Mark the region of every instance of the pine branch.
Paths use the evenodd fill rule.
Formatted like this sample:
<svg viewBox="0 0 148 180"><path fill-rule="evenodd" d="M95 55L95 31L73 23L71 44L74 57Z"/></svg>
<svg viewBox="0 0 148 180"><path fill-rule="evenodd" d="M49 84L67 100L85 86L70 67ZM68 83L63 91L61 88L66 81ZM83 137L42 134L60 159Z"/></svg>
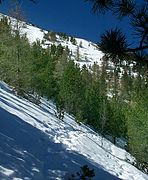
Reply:
<svg viewBox="0 0 148 180"><path fill-rule="evenodd" d="M95 13L99 13L97 12L101 13L104 13L109 10L111 10L114 4L113 0L84 0L87 2L91 2L93 4L92 9L92 11Z"/></svg>
<svg viewBox="0 0 148 180"><path fill-rule="evenodd" d="M134 48L128 48L126 52L133 52L140 51L148 49L148 45L144 45L146 46L142 46Z"/></svg>
<svg viewBox="0 0 148 180"><path fill-rule="evenodd" d="M144 41L148 34L147 32L145 32L140 42L140 46L138 47L142 47L142 45Z"/></svg>

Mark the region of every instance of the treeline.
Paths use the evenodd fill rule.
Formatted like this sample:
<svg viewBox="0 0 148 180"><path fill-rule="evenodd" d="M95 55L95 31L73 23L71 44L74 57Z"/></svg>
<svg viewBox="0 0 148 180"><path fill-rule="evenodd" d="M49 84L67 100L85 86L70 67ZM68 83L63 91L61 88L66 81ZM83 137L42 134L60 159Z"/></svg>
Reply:
<svg viewBox="0 0 148 180"><path fill-rule="evenodd" d="M77 42L75 38L71 36L68 36L67 34L60 32L56 32L49 30L48 32L44 34L44 39L48 40L54 43L55 42L57 41L57 34L61 40L66 41L70 41L73 45L77 45Z"/></svg>
<svg viewBox="0 0 148 180"><path fill-rule="evenodd" d="M79 65L75 64L70 58L70 52L68 48L63 47L59 44L58 46L52 45L45 49L39 41L30 44L25 35L21 35L19 28L12 29L9 21L5 18L0 20L0 79L15 87L18 94L24 96L27 94L36 94L40 97L45 96L56 104L58 112L65 111L75 116L77 122L82 122L88 124L97 132L98 132L104 136L108 135L112 137L114 144L116 144L116 137L123 137L128 141L128 149L146 170L148 159L148 76L147 72L148 68L146 63L137 63L127 60L121 61L116 59L111 62L104 56L102 63L100 66L96 64L88 68L84 66L80 69Z"/></svg>

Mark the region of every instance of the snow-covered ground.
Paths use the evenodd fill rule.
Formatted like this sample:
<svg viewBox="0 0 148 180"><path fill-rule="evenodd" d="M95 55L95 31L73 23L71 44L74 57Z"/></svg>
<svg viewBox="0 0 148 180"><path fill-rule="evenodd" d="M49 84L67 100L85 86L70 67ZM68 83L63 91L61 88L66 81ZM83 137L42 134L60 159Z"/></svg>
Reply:
<svg viewBox="0 0 148 180"><path fill-rule="evenodd" d="M81 68L85 63L85 65L89 67L89 66L94 64L95 63L101 64L101 58L103 57L103 53L102 52L98 50L97 45L93 43L83 39L79 38L75 38L76 42L76 45L72 44L70 41L62 40L59 35L56 35L57 39L57 40L53 43L57 45L60 44L64 47L68 47L72 54L72 59L76 59L74 58L76 57L78 52L79 52L79 61L75 61L80 65ZM52 42L45 39L44 38L44 34L45 34L48 32L37 27L29 25L25 25L27 26L24 28L22 28L22 33L25 34L26 32L27 37L31 43L37 41L35 40L39 40L41 43L43 39L44 40L43 43L44 41L43 47L45 47L45 49L48 45L52 44ZM81 47L80 45L81 43Z"/></svg>
<svg viewBox="0 0 148 180"><path fill-rule="evenodd" d="M92 179L97 180L101 179L104 180L116 179L137 180L148 180L148 176L144 174L129 163L125 162L128 161L132 162L133 158L126 151L115 146L110 142L105 139L103 139L88 127L82 124L80 125L75 122L73 117L67 114L65 114L63 121L58 119L55 115L56 109L53 103L42 98L40 106L33 104L27 100L17 97L8 85L3 82L0 82L0 180L38 180L59 179L66 180L73 173L79 171L80 167L86 164L92 169L94 169L96 176Z"/></svg>

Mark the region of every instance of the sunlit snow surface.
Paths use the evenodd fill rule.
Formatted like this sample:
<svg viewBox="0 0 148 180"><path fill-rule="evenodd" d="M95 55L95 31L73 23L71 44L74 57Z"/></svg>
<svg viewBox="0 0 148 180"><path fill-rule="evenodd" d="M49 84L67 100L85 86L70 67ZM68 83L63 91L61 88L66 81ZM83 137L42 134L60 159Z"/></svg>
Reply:
<svg viewBox="0 0 148 180"><path fill-rule="evenodd" d="M88 127L84 125L78 125L70 115L65 114L63 121L58 119L55 115L56 109L52 102L49 102L44 99L40 100L43 102L39 106L35 105L24 99L17 97L5 83L1 82L0 85L0 179L7 180L21 180L19 179L27 180L38 179L36 180L61 179L68 179L71 173L79 171L80 167L86 164L92 169L94 169L96 176L93 178L97 180L101 179L105 180L116 179L139 180L148 179L148 176L144 174L124 160L128 160L132 162L133 158L125 151L115 146L105 139L103 139Z"/></svg>
<svg viewBox="0 0 148 180"><path fill-rule="evenodd" d="M79 61L75 61L80 65L81 68L85 63L85 65L89 67L89 66L94 64L95 63L101 64L101 58L103 57L103 53L102 52L98 50L97 45L93 43L80 38L75 38L77 43L78 44L74 45L69 41L62 40L58 34L57 37L57 41L53 44L59 45L57 44L61 44L64 48L65 47L67 46L72 53L72 59L76 59L75 58L77 55L77 50L79 53ZM49 45L53 43L49 41L44 39L44 34L48 33L46 32L48 31L41 30L41 29L27 24L25 28L22 28L22 33L27 35L28 38L31 43L37 41L35 40L39 40L41 43L43 39L44 41L43 47L45 48ZM81 47L80 45L81 43ZM78 49L79 47L79 51Z"/></svg>

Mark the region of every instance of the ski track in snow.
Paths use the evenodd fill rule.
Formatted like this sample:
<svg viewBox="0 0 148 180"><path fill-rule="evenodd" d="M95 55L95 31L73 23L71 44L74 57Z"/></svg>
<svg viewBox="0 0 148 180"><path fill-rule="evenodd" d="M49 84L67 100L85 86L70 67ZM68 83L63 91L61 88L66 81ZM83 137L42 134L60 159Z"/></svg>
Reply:
<svg viewBox="0 0 148 180"><path fill-rule="evenodd" d="M1 82L0 97L0 107L11 114L21 119L22 120L17 120L18 126L24 127L24 133L29 134L33 132L25 130L26 125L24 123L30 124L32 128L38 129L42 134L47 136L45 141L43 136L43 143L42 147L41 152L48 151L46 153L51 155L51 150L53 146L61 146L66 150L59 149L59 153L53 156L63 156L64 159L68 159L68 155L64 153L66 151L75 153L82 156L90 163L88 164L94 165L99 173L98 169L110 173L107 177L111 179L117 177L121 179L140 180L148 179L148 176L144 174L138 170L130 164L125 161L128 158L132 163L133 159L126 151L115 146L110 142L104 138L101 137L88 127L84 125L79 125L73 120L75 119L66 113L63 121L58 119L55 115L56 109L53 103L48 101L44 99L41 100L41 104L38 106L22 98L17 97L5 83ZM15 147L15 152L13 156L10 149L9 155L10 154L9 158L14 159L21 164L26 164L26 160L25 157L28 157L34 160L38 166L33 166L31 170L32 174L38 174L34 177L39 177L42 179L53 179L49 178L49 174L52 174L53 178L62 179L68 171L66 168L69 164L65 162L63 171L59 170L52 171L49 167L40 168L41 164L39 158L36 158L27 150L22 151L19 147ZM0 161L0 173L4 179L9 179L8 177L15 179L24 178L20 176L16 176L17 172L7 166L3 166L7 164L1 165L1 158ZM0 133L2 139L7 139L7 144L6 146L10 148L11 144L15 142L14 138L5 134L5 131ZM75 164L77 171L78 165L80 168L80 163L75 160L71 160ZM3 147L0 147L0 158L3 151L4 151ZM101 178L98 173L94 179ZM51 147L47 145L52 140L52 145ZM0 123L3 119L0 119ZM30 137L32 135L27 135ZM46 173L43 171L46 170Z"/></svg>

